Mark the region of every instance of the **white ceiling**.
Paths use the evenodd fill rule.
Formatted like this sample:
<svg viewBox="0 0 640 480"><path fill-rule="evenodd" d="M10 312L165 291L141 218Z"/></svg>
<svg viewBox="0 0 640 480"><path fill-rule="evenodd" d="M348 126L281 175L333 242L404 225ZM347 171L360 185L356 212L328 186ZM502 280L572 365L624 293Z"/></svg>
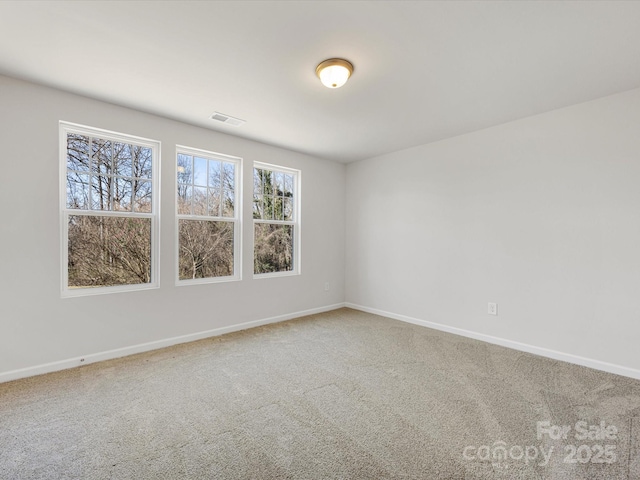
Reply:
<svg viewBox="0 0 640 480"><path fill-rule="evenodd" d="M640 87L640 1L489 1L467 2L441 1L155 1L137 2L85 1L0 1L0 73L22 78L236 135L339 161L348 162L446 138L626 90ZM342 89L330 90L321 85L314 73L319 61L337 56L350 60L356 68L351 80ZM216 110L248 121L237 129L208 119Z"/></svg>

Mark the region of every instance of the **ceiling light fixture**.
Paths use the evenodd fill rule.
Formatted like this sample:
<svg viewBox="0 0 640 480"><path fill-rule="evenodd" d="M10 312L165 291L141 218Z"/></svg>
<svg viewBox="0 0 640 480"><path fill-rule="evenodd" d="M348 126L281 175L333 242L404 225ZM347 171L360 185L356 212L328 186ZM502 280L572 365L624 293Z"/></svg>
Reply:
<svg viewBox="0 0 640 480"><path fill-rule="evenodd" d="M345 84L353 72L354 68L352 64L346 60L337 58L333 58L324 61L319 64L316 69L316 74L324 85L329 88L339 88Z"/></svg>

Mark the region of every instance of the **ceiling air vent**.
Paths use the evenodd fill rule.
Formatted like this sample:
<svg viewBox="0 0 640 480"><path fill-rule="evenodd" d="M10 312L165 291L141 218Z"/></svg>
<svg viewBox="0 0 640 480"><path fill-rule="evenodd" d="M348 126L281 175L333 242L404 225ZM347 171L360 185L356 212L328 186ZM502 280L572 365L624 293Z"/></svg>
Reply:
<svg viewBox="0 0 640 480"><path fill-rule="evenodd" d="M241 119L237 118L218 112L214 112L214 113L211 117L213 120L224 123L228 125L238 127L247 122Z"/></svg>

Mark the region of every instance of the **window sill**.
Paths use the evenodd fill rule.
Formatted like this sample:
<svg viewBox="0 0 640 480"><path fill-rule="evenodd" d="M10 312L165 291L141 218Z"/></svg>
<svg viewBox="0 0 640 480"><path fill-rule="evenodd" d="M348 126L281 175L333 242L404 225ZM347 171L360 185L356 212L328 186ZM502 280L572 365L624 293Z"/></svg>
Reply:
<svg viewBox="0 0 640 480"><path fill-rule="evenodd" d="M286 272L277 272L258 274L254 274L253 277L254 280L263 279L282 277L295 276L300 275L300 271L288 271Z"/></svg>

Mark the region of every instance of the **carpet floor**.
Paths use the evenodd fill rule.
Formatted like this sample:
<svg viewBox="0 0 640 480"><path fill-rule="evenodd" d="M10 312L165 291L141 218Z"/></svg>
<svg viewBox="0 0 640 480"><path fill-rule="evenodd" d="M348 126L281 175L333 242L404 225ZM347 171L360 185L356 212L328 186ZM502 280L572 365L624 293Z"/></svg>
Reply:
<svg viewBox="0 0 640 480"><path fill-rule="evenodd" d="M0 384L0 479L37 479L505 479L640 480L640 381L584 368L349 309L339 310L60 372Z"/></svg>

